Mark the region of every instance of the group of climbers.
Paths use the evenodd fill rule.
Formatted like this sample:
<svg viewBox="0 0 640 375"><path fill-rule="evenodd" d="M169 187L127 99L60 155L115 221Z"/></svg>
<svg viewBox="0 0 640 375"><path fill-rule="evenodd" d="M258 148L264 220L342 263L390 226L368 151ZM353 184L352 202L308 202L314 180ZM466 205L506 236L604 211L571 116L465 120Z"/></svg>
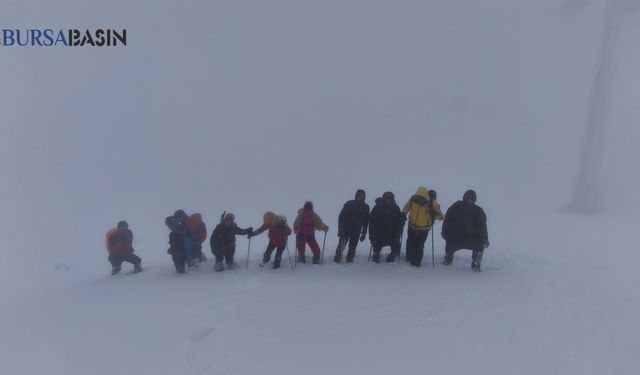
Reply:
<svg viewBox="0 0 640 375"><path fill-rule="evenodd" d="M425 242L436 220L443 221L441 236L446 241L443 265L451 265L455 251L463 249L472 250L472 269L479 272L484 249L489 246L485 212L475 204L478 195L472 190L465 192L462 200L455 202L444 215L437 200L436 192L420 186L414 195L409 199L401 210L395 200L395 195L389 191L376 200L372 210L366 202L366 192L360 189L356 192L355 199L347 201L340 212L338 220L338 234L339 242L333 259L337 264L342 262L344 251L347 247L346 263L354 262L357 244L365 240L368 232L371 245L370 260L379 264L383 247L390 247L391 251L386 257L385 262L394 262L400 255L405 224L408 220L406 243L406 261L419 268L423 258ZM314 211L313 202L307 201L299 211L291 229L284 215L277 215L270 211L264 212L262 225L254 232L253 227L241 228L235 223L235 215L224 212L210 239L210 247L215 259L215 271L234 268L236 235L246 235L249 239L268 230L269 242L262 258L261 267L270 262L272 253L276 250L273 269L280 268L283 253L286 248L288 238L293 232L296 236L297 262L306 263L305 249L308 244L313 255L312 264L320 264L321 250L315 237L316 230L326 232L330 229ZM178 210L164 222L170 230L168 252L172 257L177 273L184 273L186 266L195 267L206 258L202 252L202 243L207 239L207 230L200 214L187 215L183 210ZM133 235L126 222L122 221L107 233L107 246L113 274L119 273L121 262L126 261L134 264L134 272L141 271L141 259L133 254Z"/></svg>

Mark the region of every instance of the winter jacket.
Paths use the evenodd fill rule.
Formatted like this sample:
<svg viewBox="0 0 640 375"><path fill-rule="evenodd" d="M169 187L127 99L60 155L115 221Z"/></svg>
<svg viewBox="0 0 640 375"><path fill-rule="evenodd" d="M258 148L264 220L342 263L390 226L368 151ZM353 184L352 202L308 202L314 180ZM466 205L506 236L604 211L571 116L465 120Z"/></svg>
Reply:
<svg viewBox="0 0 640 375"><path fill-rule="evenodd" d="M207 229L205 223L203 222L201 214L197 213L193 213L186 221L186 225L188 229L191 234L192 238L202 244L207 238Z"/></svg>
<svg viewBox="0 0 640 375"><path fill-rule="evenodd" d="M405 218L397 204L394 203L388 207L383 201L381 197L376 200L376 205L371 211L369 222L369 237L372 242L387 242L400 239L404 226Z"/></svg>
<svg viewBox="0 0 640 375"><path fill-rule="evenodd" d="M106 248L110 255L125 255L129 254L133 252L132 244L133 242L133 234L131 230L127 229L123 229L111 228L106 234Z"/></svg>
<svg viewBox="0 0 640 375"><path fill-rule="evenodd" d="M279 222L275 224L271 224L265 223L259 228L255 231L250 234L253 236L258 235L262 233L268 229L268 237L271 243L277 247L284 246L289 235L291 235L292 231L291 228L285 223Z"/></svg>
<svg viewBox="0 0 640 375"><path fill-rule="evenodd" d="M352 200L345 203L339 215L339 222L338 237L356 237L361 235L361 234L366 236L368 230L370 209L367 203L360 203L356 200Z"/></svg>
<svg viewBox="0 0 640 375"><path fill-rule="evenodd" d="M488 241L487 220L484 210L480 207L474 204L469 204L462 201L457 201L447 210L442 227L442 235L445 240L450 241L462 242L475 245L481 245Z"/></svg>
<svg viewBox="0 0 640 375"><path fill-rule="evenodd" d="M409 223L410 228L421 231L428 230L432 227L433 223L432 219L443 220L444 216L437 201L429 198L427 187L419 187L416 192L405 205L402 211L403 213L408 215Z"/></svg>
<svg viewBox="0 0 640 375"><path fill-rule="evenodd" d="M304 209L300 209L296 218L294 222L294 231L296 234L300 234L309 236L313 235L315 230L327 230L328 228L319 216L312 211L305 211Z"/></svg>
<svg viewBox="0 0 640 375"><path fill-rule="evenodd" d="M170 247L168 253L175 257L182 257L186 256L186 251L185 247L184 234L178 231L172 231L169 235L169 243Z"/></svg>
<svg viewBox="0 0 640 375"><path fill-rule="evenodd" d="M210 241L211 250L214 251L214 250L223 246L230 246L235 245L236 240L235 235L246 235L252 232L252 228L243 229L238 227L234 222L232 225L218 224L212 234Z"/></svg>

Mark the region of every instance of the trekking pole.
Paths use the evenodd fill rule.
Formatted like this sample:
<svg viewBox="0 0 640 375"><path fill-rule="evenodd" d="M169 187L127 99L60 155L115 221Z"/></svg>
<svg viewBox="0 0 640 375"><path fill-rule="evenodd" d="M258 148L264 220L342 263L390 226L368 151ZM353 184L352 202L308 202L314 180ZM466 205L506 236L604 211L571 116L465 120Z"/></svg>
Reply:
<svg viewBox="0 0 640 375"><path fill-rule="evenodd" d="M247 254L246 267L248 270L249 266L249 261L250 251L251 241L251 237L249 237L248 242L248 249Z"/></svg>
<svg viewBox="0 0 640 375"><path fill-rule="evenodd" d="M326 241L326 237L327 233L325 230L324 235L323 246L322 248L320 264L322 265L323 263L324 253Z"/></svg>
<svg viewBox="0 0 640 375"><path fill-rule="evenodd" d="M371 260L373 245L371 245L369 254L368 258L368 262L372 261Z"/></svg>
<svg viewBox="0 0 640 375"><path fill-rule="evenodd" d="M431 233L432 237L432 268L435 268L435 264L434 247L434 230L435 225L432 225L432 229Z"/></svg>
<svg viewBox="0 0 640 375"><path fill-rule="evenodd" d="M293 264L292 260L288 245L288 240L286 244L286 249L288 257L292 271L294 271L294 262Z"/></svg>

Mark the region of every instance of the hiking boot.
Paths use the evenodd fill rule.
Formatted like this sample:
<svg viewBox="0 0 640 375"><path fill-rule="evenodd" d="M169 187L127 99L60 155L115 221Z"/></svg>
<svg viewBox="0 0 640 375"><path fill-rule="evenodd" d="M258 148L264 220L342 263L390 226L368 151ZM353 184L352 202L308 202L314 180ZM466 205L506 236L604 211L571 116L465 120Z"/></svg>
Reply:
<svg viewBox="0 0 640 375"><path fill-rule="evenodd" d="M472 254L472 262L471 266L472 270L476 272L480 272L481 268L481 262L483 253L480 251L474 251Z"/></svg>
<svg viewBox="0 0 640 375"><path fill-rule="evenodd" d="M453 260L453 256L450 256L445 254L444 260L443 260L442 264L446 266L447 266L451 265Z"/></svg>
<svg viewBox="0 0 640 375"><path fill-rule="evenodd" d="M190 258L187 258L186 262L188 267L194 267L195 265L195 261L193 257L188 257Z"/></svg>
<svg viewBox="0 0 640 375"><path fill-rule="evenodd" d="M134 265L133 274L138 273L142 271L142 268L140 263Z"/></svg>
<svg viewBox="0 0 640 375"><path fill-rule="evenodd" d="M235 268L235 263L233 262L227 262L226 267L229 270L231 270Z"/></svg>
<svg viewBox="0 0 640 375"><path fill-rule="evenodd" d="M300 255L299 253L298 258L298 262L301 263L306 263L306 255L302 254Z"/></svg>
<svg viewBox="0 0 640 375"><path fill-rule="evenodd" d="M347 256L346 261L346 263L353 263L354 259L354 257L352 256Z"/></svg>
<svg viewBox="0 0 640 375"><path fill-rule="evenodd" d="M337 263L341 263L341 254L336 254L333 259L334 262Z"/></svg>
<svg viewBox="0 0 640 375"><path fill-rule="evenodd" d="M390 253L386 258L386 260L385 261L390 263L395 261L396 255L394 253Z"/></svg>
<svg viewBox="0 0 640 375"><path fill-rule="evenodd" d="M218 272L222 271L224 270L224 266L223 262L216 262L215 265L215 271Z"/></svg>
<svg viewBox="0 0 640 375"><path fill-rule="evenodd" d="M265 253L263 256L262 261L263 264L265 264L269 262L270 260L270 255Z"/></svg>
<svg viewBox="0 0 640 375"><path fill-rule="evenodd" d="M281 262L281 258L280 257L276 257L274 260L274 262L272 268L275 269L279 269L280 267Z"/></svg>
<svg viewBox="0 0 640 375"><path fill-rule="evenodd" d="M371 260L376 263L380 263L380 254L378 253L374 253L372 256Z"/></svg>
<svg viewBox="0 0 640 375"><path fill-rule="evenodd" d="M319 254L315 254L314 256L313 254L312 263L315 264L320 264L320 256Z"/></svg>
<svg viewBox="0 0 640 375"><path fill-rule="evenodd" d="M121 267L112 267L111 275L115 275L119 273L121 271Z"/></svg>

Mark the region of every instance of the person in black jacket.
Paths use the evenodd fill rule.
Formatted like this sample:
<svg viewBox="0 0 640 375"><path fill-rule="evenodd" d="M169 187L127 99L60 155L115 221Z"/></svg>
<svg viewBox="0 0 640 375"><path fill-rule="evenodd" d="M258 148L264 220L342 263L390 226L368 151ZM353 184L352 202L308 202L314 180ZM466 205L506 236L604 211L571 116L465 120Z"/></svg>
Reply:
<svg viewBox="0 0 640 375"><path fill-rule="evenodd" d="M348 251L346 259L346 263L352 263L355 255L358 240L362 242L366 238L369 220L370 210L369 206L365 202L366 194L364 190L360 189L356 192L355 199L345 203L339 215L339 228L338 232L339 242L333 262L339 263L341 262L344 249L348 244Z"/></svg>
<svg viewBox="0 0 640 375"><path fill-rule="evenodd" d="M223 260L225 261L228 269L232 269L234 265L234 257L235 251L236 235L247 235L253 232L253 228L251 227L245 229L239 228L234 221L235 217L232 213L227 213L224 217L222 223L218 224L212 234L210 241L211 250L216 259L215 271L220 271L224 270Z"/></svg>
<svg viewBox="0 0 640 375"><path fill-rule="evenodd" d="M475 204L477 196L474 190L469 190L463 194L463 200L455 202L446 212L444 221L442 227L442 237L446 240L444 265L451 265L455 252L462 249L469 249L473 251L472 256L472 269L475 271L480 271L481 262L484 249L489 247L488 232L487 233L486 215L483 209Z"/></svg>
<svg viewBox="0 0 640 375"><path fill-rule="evenodd" d="M184 237L187 231L185 224L177 220L175 216L166 217L165 224L170 228L169 241L170 248L166 252L171 255L177 273L185 273L185 267L187 259L187 250L186 252Z"/></svg>
<svg viewBox="0 0 640 375"><path fill-rule="evenodd" d="M385 246L391 246L391 252L386 259L387 262L393 262L400 253L401 244L400 240L406 219L395 201L395 195L391 192L384 192L382 199L378 198L376 201L376 205L371 212L369 222L369 236L371 243L373 252L372 261L379 263L381 250Z"/></svg>

